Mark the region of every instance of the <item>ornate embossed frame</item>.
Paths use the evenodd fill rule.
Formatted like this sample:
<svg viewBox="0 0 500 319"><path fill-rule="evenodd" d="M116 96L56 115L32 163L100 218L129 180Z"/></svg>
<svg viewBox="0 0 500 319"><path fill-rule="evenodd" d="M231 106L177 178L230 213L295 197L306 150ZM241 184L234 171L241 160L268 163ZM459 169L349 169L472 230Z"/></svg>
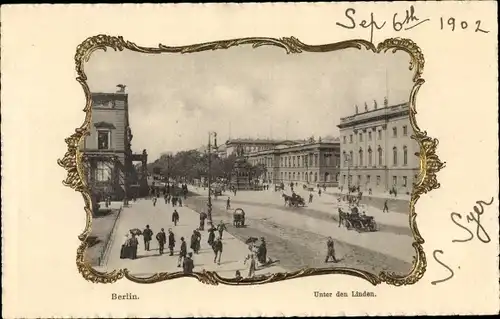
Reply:
<svg viewBox="0 0 500 319"><path fill-rule="evenodd" d="M424 57L420 49L412 40L397 38L388 39L376 45L365 40L352 40L322 45L307 45L292 37L278 39L261 37L245 38L174 47L165 46L161 44L156 48L143 47L125 40L120 36L98 35L87 39L77 47L75 58L77 76L76 80L82 85L86 98L84 123L69 137L65 139L68 149L63 158L58 160L58 164L67 170L68 174L63 184L81 193L85 203L86 223L84 231L79 237L81 243L77 250L76 264L79 271L86 280L96 283L112 283L124 277L138 283L153 283L181 277L193 277L204 283L216 285L220 283L230 285L251 285L267 283L308 276L331 274L345 274L364 278L374 285L385 283L397 286L413 284L423 277L427 264L425 255L422 245L424 241L417 228L415 206L420 196L440 186L435 175L444 165L436 154L438 140L430 137L418 127L416 120L416 95L424 81L422 75L424 64ZM109 273L98 272L89 264L84 261L84 254L87 247L86 239L90 232L92 223L91 200L89 189L84 180L82 156L78 146L84 137L89 134L91 122L91 95L84 70L84 64L90 57L93 52L100 49L106 51L108 47L120 51L125 49L149 54L178 53L184 54L212 50L225 49L249 43L254 48L266 45L278 46L284 49L287 54L297 54L303 52L325 52L353 48L361 50L370 50L376 53L402 50L409 54L411 58L409 69L413 71L414 86L410 95L410 122L414 130L413 138L419 143L420 171L412 192L410 203L409 223L414 239L413 246L416 252L414 257L412 270L406 276L398 276L393 273L382 272L377 275L365 271L348 268L313 269L309 268L287 273L276 273L265 277L234 279L220 277L216 272L206 271L186 275L181 272L169 273L159 273L147 278L134 277L127 269L115 270Z"/></svg>

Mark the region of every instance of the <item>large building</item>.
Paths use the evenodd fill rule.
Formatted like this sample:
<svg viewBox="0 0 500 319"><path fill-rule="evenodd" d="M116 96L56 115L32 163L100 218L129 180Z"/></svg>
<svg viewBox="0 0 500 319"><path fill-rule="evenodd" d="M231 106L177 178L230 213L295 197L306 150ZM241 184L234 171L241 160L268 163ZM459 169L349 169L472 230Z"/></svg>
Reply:
<svg viewBox="0 0 500 319"><path fill-rule="evenodd" d="M231 139L225 142L225 146L226 152L226 156L228 156L236 153L237 147L242 146L244 154L248 154L254 152L273 149L279 145L294 145L299 144L305 142L303 141L281 140L263 139L239 138L240 139Z"/></svg>
<svg viewBox="0 0 500 319"><path fill-rule="evenodd" d="M341 142L340 146L341 156L341 174L340 185L345 188L349 186L359 186L366 191L370 189L375 192L386 192L394 188L400 193L411 193L413 182L419 171L419 158L415 155L419 150L418 143L410 137L413 133L409 118L409 104L405 103L389 106L386 98L383 107L377 108L376 100L371 111L365 103L365 112L359 112L357 105L353 115L340 119L339 125Z"/></svg>
<svg viewBox="0 0 500 319"><path fill-rule="evenodd" d="M262 179L268 182L277 183L310 183L324 185L330 187L338 185L340 165L340 143L338 139L313 140L312 138L299 144L295 143L292 144L288 143L280 144L271 149L258 150L244 155L251 165L261 164L265 168Z"/></svg>
<svg viewBox="0 0 500 319"><path fill-rule="evenodd" d="M90 129L90 135L86 136L81 146L86 173L86 181L93 190L110 196L115 200L122 200L127 193L128 197L139 194L146 183L147 172L146 170L147 158L146 150L138 154L133 153L131 147L132 133L129 122L128 101L128 96L125 92L125 86L120 85L117 93L91 93L92 111L92 123ZM138 170L133 166L133 162L141 162L142 169Z"/></svg>

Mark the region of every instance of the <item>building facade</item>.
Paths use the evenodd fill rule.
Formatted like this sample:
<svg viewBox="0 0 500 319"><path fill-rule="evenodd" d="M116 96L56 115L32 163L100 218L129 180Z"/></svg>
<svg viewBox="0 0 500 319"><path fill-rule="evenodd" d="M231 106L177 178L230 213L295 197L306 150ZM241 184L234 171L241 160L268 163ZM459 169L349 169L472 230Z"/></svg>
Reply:
<svg viewBox="0 0 500 319"><path fill-rule="evenodd" d="M419 150L418 143L412 138L413 132L409 117L409 104L405 103L389 106L386 99L382 108L377 108L376 101L372 110L369 110L365 103L365 112L358 112L357 106L355 114L341 119L339 124L340 134L341 169L340 186L346 188L350 186L357 186L366 191L370 189L375 192L386 192L394 188L400 193L410 193L419 170L419 158L416 154Z"/></svg>
<svg viewBox="0 0 500 319"><path fill-rule="evenodd" d="M260 151L269 150L273 149L279 145L294 145L299 144L305 141L280 140L264 139L249 139L241 138L239 139L231 139L225 142L225 146L226 152L226 156L228 156L236 153L238 147L241 146L243 149L244 154L247 154Z"/></svg>
<svg viewBox="0 0 500 319"><path fill-rule="evenodd" d="M285 144L278 145L272 149L268 149L249 153L246 157L249 163L253 165L261 164L266 169L261 179L274 183L308 183L324 185L330 187L334 187L338 186L340 167L340 144L338 139L334 140L325 141L309 139L309 141L298 144L289 145Z"/></svg>
<svg viewBox="0 0 500 319"><path fill-rule="evenodd" d="M113 200L120 200L126 197L139 196L147 185L147 154L146 150L138 154L134 154L131 149L132 133L129 122L128 105L128 96L125 92L124 86L119 86L120 90L115 93L91 93L92 111L92 121L89 135L85 137L80 149L83 154L83 161L86 172L86 182L95 192L111 196ZM137 170L132 163L140 161L142 170Z"/></svg>

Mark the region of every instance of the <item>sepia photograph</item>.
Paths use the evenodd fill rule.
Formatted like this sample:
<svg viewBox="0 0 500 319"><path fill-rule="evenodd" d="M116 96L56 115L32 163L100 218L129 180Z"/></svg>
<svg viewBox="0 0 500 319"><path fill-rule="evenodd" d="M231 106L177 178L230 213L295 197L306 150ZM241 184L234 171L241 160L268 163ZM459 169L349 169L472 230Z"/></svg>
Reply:
<svg viewBox="0 0 500 319"><path fill-rule="evenodd" d="M185 54L175 53L150 54L130 51L95 51L84 67L91 96L91 128L80 146L86 182L92 193L92 224L84 260L101 273L127 268L131 275L146 278L158 273L215 271L223 278L257 278L309 268L351 268L378 274L383 271L402 276L409 274L416 253L409 219L412 190L420 169L419 146L413 135L409 107L414 71L409 69L411 56L403 51L375 53L364 48L352 48L328 52L288 54L280 47L242 45L223 50L210 50Z"/></svg>

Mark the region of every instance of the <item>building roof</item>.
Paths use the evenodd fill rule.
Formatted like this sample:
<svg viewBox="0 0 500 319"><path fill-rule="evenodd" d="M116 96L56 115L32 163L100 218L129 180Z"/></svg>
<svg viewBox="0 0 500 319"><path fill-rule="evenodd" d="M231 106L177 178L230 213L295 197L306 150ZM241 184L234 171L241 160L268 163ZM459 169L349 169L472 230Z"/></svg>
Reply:
<svg viewBox="0 0 500 319"><path fill-rule="evenodd" d="M229 144L269 144L276 145L288 142L295 143L301 143L304 141L302 140L287 140L267 139L263 139L243 138L238 138L234 139L230 139L226 141L226 145Z"/></svg>

